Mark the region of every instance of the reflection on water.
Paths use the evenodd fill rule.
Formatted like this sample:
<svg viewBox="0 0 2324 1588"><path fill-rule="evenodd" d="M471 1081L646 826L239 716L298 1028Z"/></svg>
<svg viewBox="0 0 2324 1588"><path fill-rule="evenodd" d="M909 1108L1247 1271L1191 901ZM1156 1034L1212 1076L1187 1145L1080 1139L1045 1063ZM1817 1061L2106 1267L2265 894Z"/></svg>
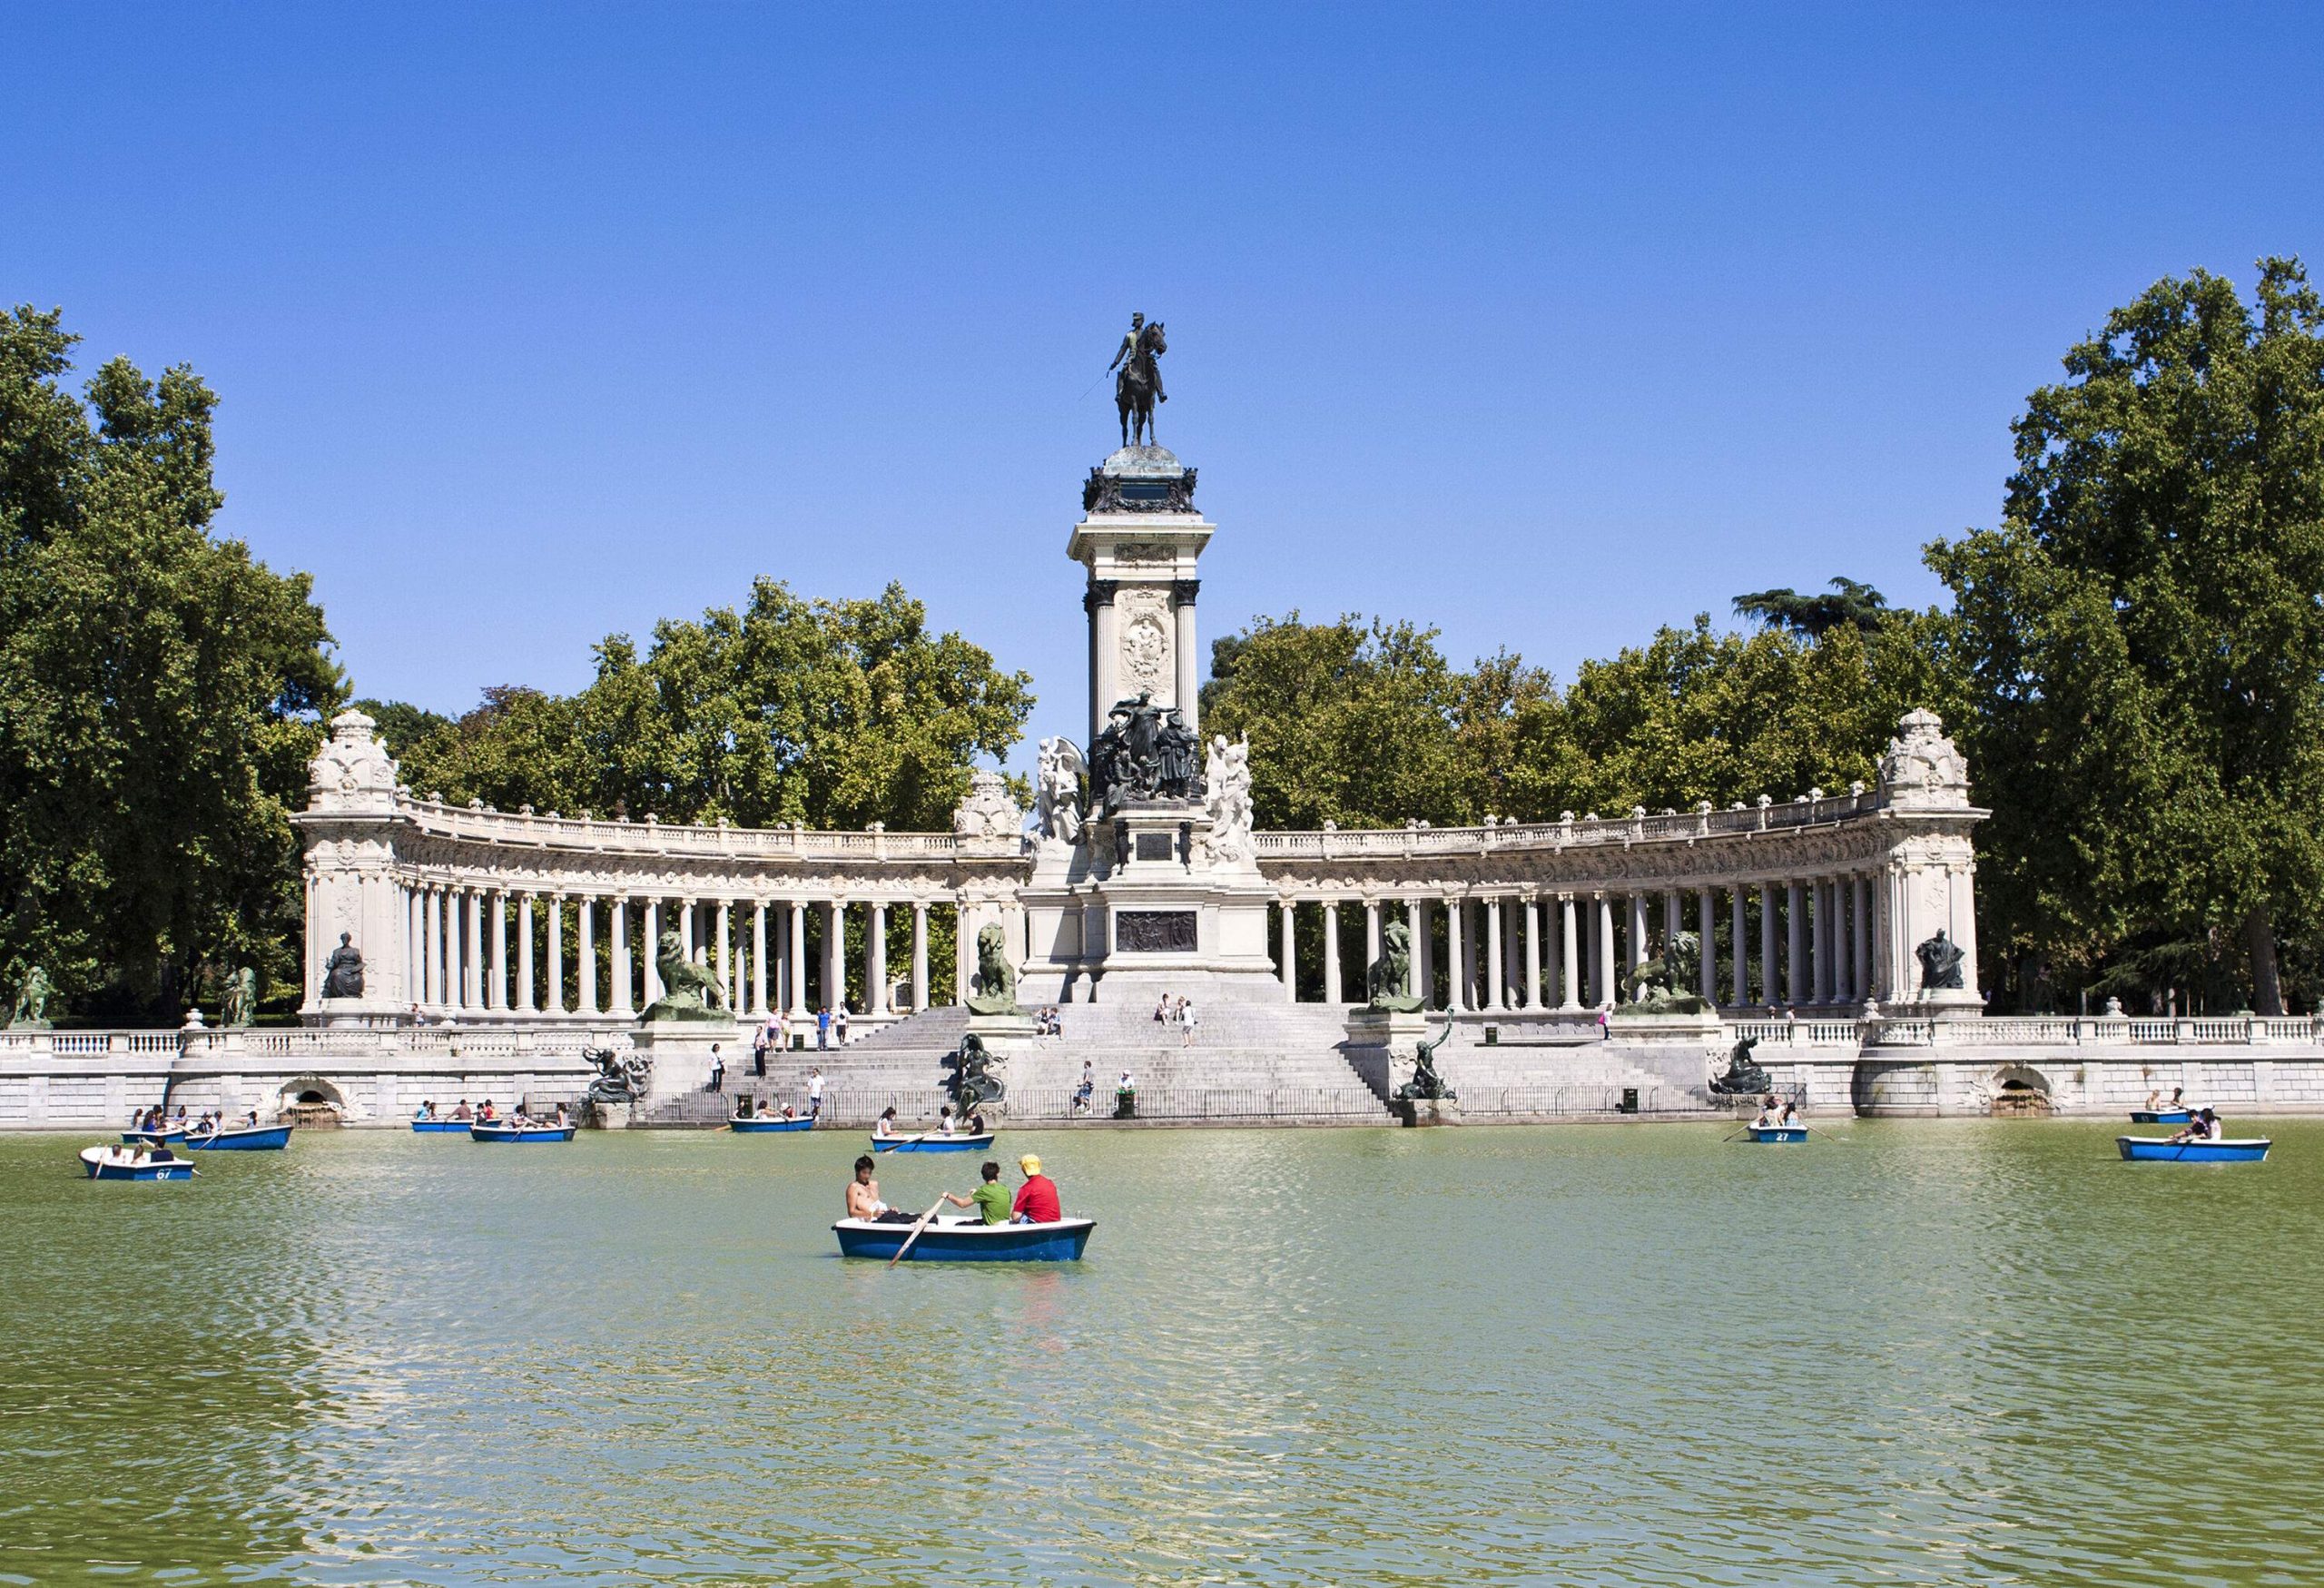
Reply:
<svg viewBox="0 0 2324 1588"><path fill-rule="evenodd" d="M281 1156L217 1159L192 1186L95 1186L77 1178L67 1138L0 1139L6 1393L0 1399L0 1575L12 1582L585 1583L2181 1583L2319 1581L2324 1562L2309 1516L2324 1439L2313 1331L2324 1123L2278 1122L2276 1160L2258 1169L2121 1165L2104 1123L1840 1124L1810 1148L1727 1146L1707 1127L1022 1134L1100 1229L1082 1266L1029 1268L842 1264L830 1241L854 1137L586 1135L567 1149L491 1151L456 1138L318 1133ZM973 1165L926 1157L881 1164L885 1192L907 1208L972 1183Z"/></svg>

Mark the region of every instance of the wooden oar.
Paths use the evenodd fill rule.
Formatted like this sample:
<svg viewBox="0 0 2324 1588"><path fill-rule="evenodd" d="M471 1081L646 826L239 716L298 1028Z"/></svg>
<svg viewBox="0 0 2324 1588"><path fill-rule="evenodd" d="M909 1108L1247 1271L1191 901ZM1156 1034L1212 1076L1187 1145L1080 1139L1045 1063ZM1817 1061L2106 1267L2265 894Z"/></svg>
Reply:
<svg viewBox="0 0 2324 1588"><path fill-rule="evenodd" d="M904 1145L921 1142L934 1135L935 1131L925 1131L918 1135L908 1138L891 1138L882 1141L875 1139L875 1150L894 1150Z"/></svg>
<svg viewBox="0 0 2324 1588"><path fill-rule="evenodd" d="M915 1224L907 1238L889 1265L891 1268L897 1265L910 1249L920 1235L944 1204L941 1195Z"/></svg>

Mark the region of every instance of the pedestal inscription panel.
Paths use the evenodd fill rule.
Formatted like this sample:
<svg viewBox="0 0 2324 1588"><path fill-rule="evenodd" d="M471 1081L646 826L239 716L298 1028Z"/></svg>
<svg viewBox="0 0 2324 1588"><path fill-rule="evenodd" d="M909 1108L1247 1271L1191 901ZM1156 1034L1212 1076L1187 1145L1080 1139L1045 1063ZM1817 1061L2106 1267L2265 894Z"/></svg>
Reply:
<svg viewBox="0 0 2324 1588"><path fill-rule="evenodd" d="M1121 911L1116 914L1116 947L1118 952L1175 952L1191 953L1197 950L1197 915L1194 911Z"/></svg>

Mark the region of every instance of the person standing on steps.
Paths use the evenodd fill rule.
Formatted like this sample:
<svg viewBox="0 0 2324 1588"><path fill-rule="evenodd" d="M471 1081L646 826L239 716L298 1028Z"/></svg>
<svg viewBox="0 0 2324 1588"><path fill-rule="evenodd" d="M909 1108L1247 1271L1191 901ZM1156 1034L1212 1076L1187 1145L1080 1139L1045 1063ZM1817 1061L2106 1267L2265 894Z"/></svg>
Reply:
<svg viewBox="0 0 2324 1588"><path fill-rule="evenodd" d="M766 1058L768 1047L771 1041L771 1021L761 1025L754 1034L753 1045L753 1073L755 1078L763 1078L766 1073Z"/></svg>
<svg viewBox="0 0 2324 1588"><path fill-rule="evenodd" d="M723 1079L725 1068L719 1044L713 1043L711 1049L711 1059L708 1082L704 1090L712 1094L723 1091Z"/></svg>
<svg viewBox="0 0 2324 1588"><path fill-rule="evenodd" d="M819 1050L828 1050L832 1017L832 1011L828 1004L819 1007L816 1017L816 1046Z"/></svg>
<svg viewBox="0 0 2324 1588"><path fill-rule="evenodd" d="M847 1007L843 1001L833 1011L833 1032L836 1045L842 1048L846 1045L848 1034L850 1016Z"/></svg>

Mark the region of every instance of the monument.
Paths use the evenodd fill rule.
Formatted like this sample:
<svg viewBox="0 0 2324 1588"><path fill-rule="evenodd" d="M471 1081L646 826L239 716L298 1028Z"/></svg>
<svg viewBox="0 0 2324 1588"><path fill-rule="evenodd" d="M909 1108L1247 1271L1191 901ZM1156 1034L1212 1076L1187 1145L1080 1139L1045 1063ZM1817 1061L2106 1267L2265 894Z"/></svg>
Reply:
<svg viewBox="0 0 2324 1588"><path fill-rule="evenodd" d="M1282 1001L1285 996L1268 952L1267 910L1275 891L1259 874L1252 833L1247 744L1205 743L1199 727L1197 561L1216 529L1194 505L1197 472L1153 440L1153 408L1164 400L1158 359L1167 350L1161 325L1138 315L1114 358L1124 445L1090 470L1066 553L1085 568L1088 708L1087 749L1059 737L1043 741L1038 772L1034 874L1021 893L1029 936L1019 996L1036 1003L1151 1001L1164 991L1204 1001Z"/></svg>

